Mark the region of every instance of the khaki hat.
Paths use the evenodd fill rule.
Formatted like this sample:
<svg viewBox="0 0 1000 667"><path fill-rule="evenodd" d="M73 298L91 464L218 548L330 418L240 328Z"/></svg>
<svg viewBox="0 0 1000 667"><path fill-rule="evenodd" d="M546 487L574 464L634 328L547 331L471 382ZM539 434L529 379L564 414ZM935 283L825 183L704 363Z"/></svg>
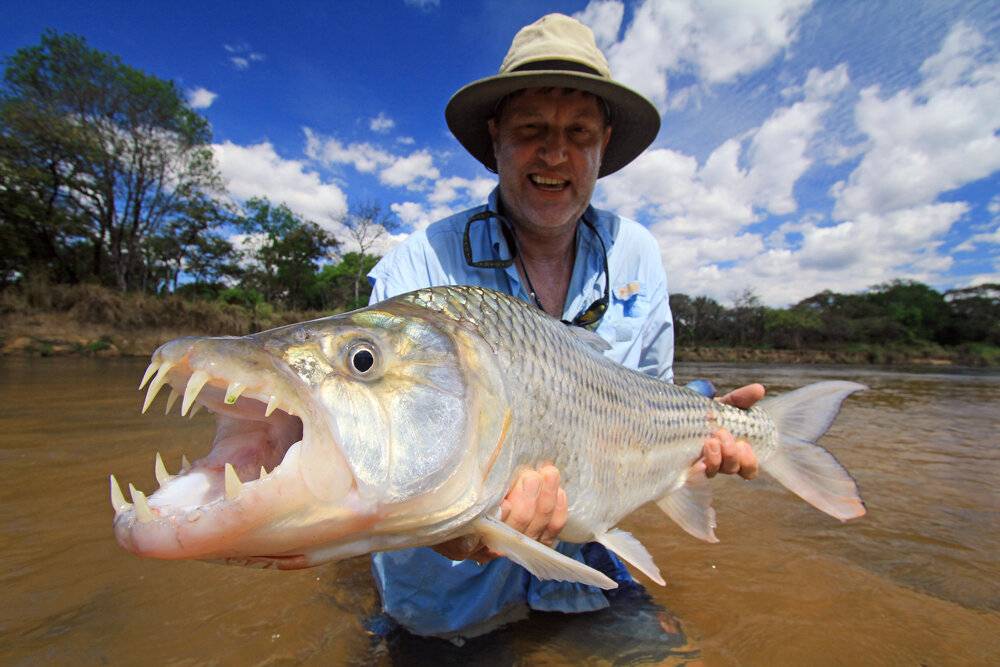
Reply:
<svg viewBox="0 0 1000 667"><path fill-rule="evenodd" d="M494 115L498 102L513 91L537 87L559 87L582 90L597 95L606 102L611 113L612 134L597 177L602 177L623 168L650 145L659 131L660 117L654 105L639 93L613 80L607 60L596 44L592 31L579 21L561 14L549 14L520 30L515 36L497 75L473 82L454 93L445 110L446 121L453 134L471 154L491 171L496 171L496 162L487 123Z"/></svg>

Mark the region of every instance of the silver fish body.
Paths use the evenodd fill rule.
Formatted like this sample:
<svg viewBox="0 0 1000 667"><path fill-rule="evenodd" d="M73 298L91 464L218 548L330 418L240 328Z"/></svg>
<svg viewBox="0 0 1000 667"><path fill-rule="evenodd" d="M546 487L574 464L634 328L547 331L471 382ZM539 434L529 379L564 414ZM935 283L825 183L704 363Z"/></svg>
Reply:
<svg viewBox="0 0 1000 667"><path fill-rule="evenodd" d="M721 426L751 442L763 470L821 509L844 521L865 513L854 482L830 454L813 443L830 425L845 397L863 386L844 382L817 383L743 411L711 401L694 392L624 368L602 356L598 336L566 326L529 305L497 292L475 287L437 287L412 292L362 310L240 338L179 339L158 349L144 381L152 383L145 406L167 382L184 398L184 409L200 402L216 413L219 425L212 452L175 477L158 473L161 490L126 502L112 477L112 497L118 541L136 554L166 558L198 558L287 568L302 567L372 551L435 543L471 532L540 576L614 587L603 575L519 535L495 519L499 504L519 470L549 460L558 467L569 502L569 520L559 538L573 542L600 541L661 584L659 572L638 540L614 527L635 508L653 500L689 533L714 542L710 487L697 461L706 437Z"/></svg>

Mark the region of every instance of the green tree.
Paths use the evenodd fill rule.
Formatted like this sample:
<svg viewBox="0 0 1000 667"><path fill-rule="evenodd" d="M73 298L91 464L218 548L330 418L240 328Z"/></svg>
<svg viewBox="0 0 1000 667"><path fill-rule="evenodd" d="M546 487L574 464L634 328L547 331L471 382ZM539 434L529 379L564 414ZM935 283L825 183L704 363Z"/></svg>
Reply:
<svg viewBox="0 0 1000 667"><path fill-rule="evenodd" d="M2 219L24 225L28 216L37 227L35 238L51 247L39 253L39 259L58 266L71 266L60 253L83 244L91 256L87 273L120 289L139 288L147 278L145 241L189 210L192 199L209 198L222 189L209 147L210 129L206 120L188 107L175 85L126 65L115 56L90 48L82 37L48 31L37 46L20 49L7 59L0 99L0 142L12 158L1 189L17 194L14 201L0 197Z"/></svg>
<svg viewBox="0 0 1000 667"><path fill-rule="evenodd" d="M338 263L325 265L320 271L317 278L318 296L316 307L326 310L335 309L352 310L367 305L372 290L366 279L359 289L357 278L359 274L364 276L373 269L380 257L373 255L362 255L356 252L345 253Z"/></svg>
<svg viewBox="0 0 1000 667"><path fill-rule="evenodd" d="M399 228L398 218L390 211L386 211L378 202L368 201L352 207L344 218L339 220L344 226L349 237L358 248L358 257L353 260L356 270L354 277L353 304L361 303L362 291L361 287L365 275L370 268L365 269L365 263L358 260L362 257L370 257L369 251L381 240Z"/></svg>
<svg viewBox="0 0 1000 667"><path fill-rule="evenodd" d="M248 236L248 249L243 252L250 266L244 275L244 287L259 290L268 302L277 302L288 308L307 308L315 288L317 264L329 256L339 243L334 237L313 222L300 217L283 204L275 206L266 198L252 198L246 202L244 214L237 220L237 224Z"/></svg>

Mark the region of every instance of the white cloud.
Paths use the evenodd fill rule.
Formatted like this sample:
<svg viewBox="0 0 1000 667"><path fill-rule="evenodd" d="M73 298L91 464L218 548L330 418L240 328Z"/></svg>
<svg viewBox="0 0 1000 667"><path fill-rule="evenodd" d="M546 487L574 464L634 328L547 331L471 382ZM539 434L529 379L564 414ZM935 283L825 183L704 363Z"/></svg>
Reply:
<svg viewBox="0 0 1000 667"><path fill-rule="evenodd" d="M218 96L217 94L203 87L187 90L187 100L189 105L195 109L204 109L210 107Z"/></svg>
<svg viewBox="0 0 1000 667"><path fill-rule="evenodd" d="M440 0L404 0L404 2L407 6L414 7L423 11L429 11L438 8L440 5Z"/></svg>
<svg viewBox="0 0 1000 667"><path fill-rule="evenodd" d="M693 72L703 84L723 83L754 71L768 63L795 41L798 22L810 7L812 0L773 0L769 2L729 2L722 0L680 0L669 2L647 0L636 8L633 19L620 42L608 43L604 28L599 28L613 72L620 81L644 93L662 110L667 107L668 73ZM592 3L579 15L589 17L612 12L604 3Z"/></svg>
<svg viewBox="0 0 1000 667"><path fill-rule="evenodd" d="M407 136L401 136L396 138L397 142L404 145L411 145L415 144L414 138Z"/></svg>
<svg viewBox="0 0 1000 667"><path fill-rule="evenodd" d="M386 116L384 112L380 112L377 116L370 119L369 124L369 128L376 133L386 133L395 126L395 122L391 117Z"/></svg>
<svg viewBox="0 0 1000 667"><path fill-rule="evenodd" d="M594 33L596 43L600 49L605 50L617 41L624 14L624 4L618 0L592 0L584 10L572 16L589 27Z"/></svg>
<svg viewBox="0 0 1000 667"><path fill-rule="evenodd" d="M883 100L878 85L864 89L855 111L857 128L868 137L868 151L846 181L839 181L831 190L836 200L835 217L845 219L864 213L878 214L932 203L942 193L980 179L1000 168L1000 82L1000 61L987 59L981 35L960 22L951 30L938 53L926 60L921 68L923 80L918 88L902 90Z"/></svg>
<svg viewBox="0 0 1000 667"><path fill-rule="evenodd" d="M242 201L255 196L265 196L275 203L284 203L296 213L335 232L339 227L330 221L341 216L347 211L347 201L344 192L335 184L323 181L317 173L308 169L305 163L297 160L285 159L278 155L269 142L246 146L227 142L213 145L214 154L230 194Z"/></svg>
<svg viewBox="0 0 1000 667"><path fill-rule="evenodd" d="M249 68L252 63L265 60L264 54L253 51L249 45L244 42L239 44L224 44L223 48L230 54L229 59L232 64L239 70L245 70Z"/></svg>
<svg viewBox="0 0 1000 667"><path fill-rule="evenodd" d="M421 190L429 188L428 181L432 181L440 176L440 171L434 166L432 154L425 150L417 150L405 156L395 155L367 143L354 143L345 145L334 137L322 137L309 128L303 128L306 139L306 154L311 159L328 165L337 164L352 164L358 172L370 173L378 171L380 183L394 187L405 187L410 190Z"/></svg>
<svg viewBox="0 0 1000 667"><path fill-rule="evenodd" d="M464 191L464 200L472 206L486 200L496 184L496 180L491 178L484 178L468 179L460 177L450 177L435 181L433 190L427 198L429 202L436 204L445 204L453 202L461 197L460 191Z"/></svg>

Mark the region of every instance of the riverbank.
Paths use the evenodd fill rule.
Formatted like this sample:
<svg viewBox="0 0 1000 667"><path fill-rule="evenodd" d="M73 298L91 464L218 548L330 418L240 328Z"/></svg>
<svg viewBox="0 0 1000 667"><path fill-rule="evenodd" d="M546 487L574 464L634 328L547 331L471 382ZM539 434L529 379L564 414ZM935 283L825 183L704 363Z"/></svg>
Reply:
<svg viewBox="0 0 1000 667"><path fill-rule="evenodd" d="M161 344L174 338L195 335L240 335L324 316L332 313L308 311L275 311L267 304L258 304L252 308L236 304L132 294L124 295L91 285L57 286L44 289L0 295L0 354L35 356L86 355L102 357L129 356L146 357ZM675 357L679 362L732 362L739 363L900 365L1000 367L1000 348L986 345L968 345L952 348L922 342L909 345L852 345L815 349L782 349L755 347L678 346Z"/></svg>

